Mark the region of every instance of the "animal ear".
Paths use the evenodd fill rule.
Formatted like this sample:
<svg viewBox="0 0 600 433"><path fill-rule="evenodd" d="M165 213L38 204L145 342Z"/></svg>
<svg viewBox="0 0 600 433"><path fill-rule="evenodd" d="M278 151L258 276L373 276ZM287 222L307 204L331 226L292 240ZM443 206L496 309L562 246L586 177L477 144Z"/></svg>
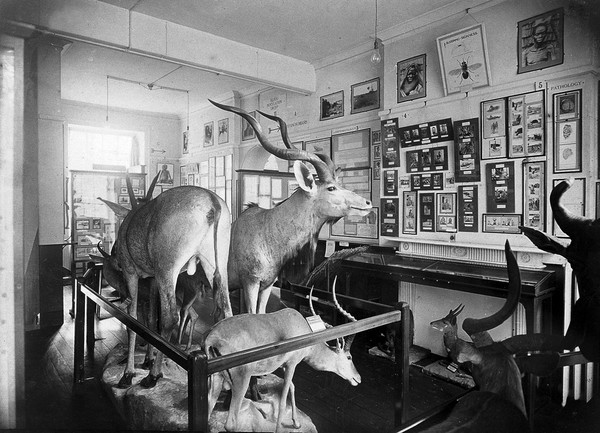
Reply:
<svg viewBox="0 0 600 433"><path fill-rule="evenodd" d="M296 160L294 163L294 171L295 177L301 189L313 195L317 190L317 186L315 180L313 176L306 165L300 161Z"/></svg>
<svg viewBox="0 0 600 433"><path fill-rule="evenodd" d="M476 365L482 363L482 357L480 352L476 348L469 344L461 345L459 352L458 350L457 361L460 363L468 362L469 361Z"/></svg>
<svg viewBox="0 0 600 433"><path fill-rule="evenodd" d="M125 217L130 211L130 210L120 205L98 197L98 199L105 203L119 218L125 218Z"/></svg>

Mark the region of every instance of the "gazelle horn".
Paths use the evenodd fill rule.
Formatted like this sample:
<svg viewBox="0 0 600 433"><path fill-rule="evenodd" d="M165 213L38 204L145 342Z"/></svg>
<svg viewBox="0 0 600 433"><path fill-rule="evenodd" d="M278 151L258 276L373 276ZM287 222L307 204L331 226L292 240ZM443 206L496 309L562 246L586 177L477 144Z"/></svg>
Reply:
<svg viewBox="0 0 600 433"><path fill-rule="evenodd" d="M108 259L111 256L105 251L104 251L100 245L101 245L101 242L98 242L97 247L97 248L104 258Z"/></svg>
<svg viewBox="0 0 600 433"><path fill-rule="evenodd" d="M337 274L334 279L332 290L332 295L334 304L339 311L346 317L350 320L354 322L358 320L352 315L348 312L342 308L337 299L335 290L337 281ZM343 348L345 351L349 351L355 336L354 334L348 336L346 340Z"/></svg>

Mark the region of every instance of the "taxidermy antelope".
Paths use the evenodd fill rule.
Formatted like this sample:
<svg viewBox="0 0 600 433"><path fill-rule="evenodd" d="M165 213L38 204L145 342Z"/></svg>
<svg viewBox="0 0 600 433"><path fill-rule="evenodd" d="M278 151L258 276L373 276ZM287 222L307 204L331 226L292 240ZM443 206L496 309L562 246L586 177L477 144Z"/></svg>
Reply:
<svg viewBox="0 0 600 433"><path fill-rule="evenodd" d="M547 252L563 256L570 263L577 280L580 298L576 302L572 310L571 322L559 348L571 350L578 346L585 357L589 360L595 362L600 361L600 219L595 220L579 216L573 214L560 203L560 197L572 186L572 180L565 180L556 185L551 192L550 201L554 219L559 226L571 239L570 244L566 247L556 239L537 230L527 227L521 227L525 235L539 248Z"/></svg>
<svg viewBox="0 0 600 433"><path fill-rule="evenodd" d="M160 301L160 332L163 338L168 339L177 320L177 309L175 297L175 287L178 275L185 270L189 276L195 274L199 263L207 277L212 280L212 287L215 299L217 319L231 316L232 312L228 292L227 257L229 246L231 224L229 211L224 201L211 191L196 186L182 186L165 191L156 198L138 206L133 198L131 211L113 203L103 200L118 215L124 217L119 230L118 237L109 258L103 260L104 268L114 272L121 272L131 299L128 309L131 316L137 318L138 279L151 277ZM128 329L129 351L127 365L123 376L119 382L119 387L130 387L134 373L135 333ZM159 351L148 376L140 382L143 387L153 387L161 376L163 354Z"/></svg>
<svg viewBox="0 0 600 433"><path fill-rule="evenodd" d="M294 387L292 380L297 365L303 360L315 370L334 372L355 387L362 381L352 361L350 349L354 336L338 339L336 347L332 347L324 342L297 350L233 368L229 370L213 374L210 381L209 399L209 418L216 403L224 382L229 382L232 390L232 397L225 428L229 431L236 431L238 424L238 416L244 395L248 387L251 377L271 373L281 367L284 373L284 381L279 401L276 430L279 431L285 410L288 392L291 398L293 427L301 428L298 422ZM243 314L224 319L213 326L207 335L205 342L205 350L209 358L225 355L311 333L311 329L306 320L297 310L285 308L275 312L264 314ZM338 305L335 299L336 305L344 315L356 321ZM335 297L335 282L333 289Z"/></svg>
<svg viewBox="0 0 600 433"><path fill-rule="evenodd" d="M459 401L445 422L432 428L429 432L448 432L457 430L467 432L494 431L503 432L529 431L529 426L527 420L519 366L513 354L539 350L544 340L533 334L511 337L501 342L494 342L488 331L498 326L511 316L518 304L521 291L521 283L518 265L507 240L505 247L509 283L507 300L501 309L487 318L478 319L468 318L463 321L463 330L473 339L471 343L458 338L457 317L464 309L462 305L451 311L444 318L431 322L432 327L443 332L444 344L452 359L460 363L471 362L471 374L479 390L470 393ZM527 361L521 364L523 370L541 375L551 374L558 362L558 354L551 355L531 355ZM490 423L495 424L491 431Z"/></svg>
<svg viewBox="0 0 600 433"><path fill-rule="evenodd" d="M239 108L220 104L211 100L210 102L221 109L235 113L246 119L255 131L259 141L265 150L281 159L294 161L294 172L299 188L287 199L272 209L262 209L255 205L250 207L241 214L233 223L228 267L230 289L238 288L242 289L247 309L250 313L265 313L268 299L273 285L285 265L308 247L310 262L312 263L319 231L325 223L332 222L349 215L366 215L372 207L371 202L358 195L342 187L338 181L335 166L328 156L296 149L291 143L287 134L287 127L284 121L278 117L259 112L262 115L279 123L282 137L287 148L280 148L270 143L257 120L245 111ZM303 161L312 164L320 180L316 181Z"/></svg>

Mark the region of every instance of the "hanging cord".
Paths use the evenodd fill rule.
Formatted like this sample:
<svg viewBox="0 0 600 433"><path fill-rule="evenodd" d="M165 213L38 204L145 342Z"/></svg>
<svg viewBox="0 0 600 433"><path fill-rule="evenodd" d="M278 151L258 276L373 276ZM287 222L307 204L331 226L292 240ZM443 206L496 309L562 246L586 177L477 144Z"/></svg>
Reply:
<svg viewBox="0 0 600 433"><path fill-rule="evenodd" d="M106 121L107 123L109 119L108 114L109 96L109 77L107 74L106 79Z"/></svg>
<svg viewBox="0 0 600 433"><path fill-rule="evenodd" d="M186 124L187 122L186 129L187 130L189 130L189 122L190 110L190 106L189 91L187 91L187 119Z"/></svg>

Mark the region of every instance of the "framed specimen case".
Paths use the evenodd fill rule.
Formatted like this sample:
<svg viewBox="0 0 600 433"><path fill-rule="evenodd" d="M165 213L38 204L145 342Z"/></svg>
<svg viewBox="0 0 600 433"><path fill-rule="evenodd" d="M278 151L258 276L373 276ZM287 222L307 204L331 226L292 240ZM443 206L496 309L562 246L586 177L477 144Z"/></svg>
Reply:
<svg viewBox="0 0 600 433"><path fill-rule="evenodd" d="M505 158L507 156L506 139L506 98L501 98L493 100L481 102L481 127L482 131L481 154L481 159Z"/></svg>
<svg viewBox="0 0 600 433"><path fill-rule="evenodd" d="M508 156L511 158L517 158L535 156L541 156L545 154L545 104L544 91L537 91L513 96L508 98L508 119L510 124L508 138Z"/></svg>
<svg viewBox="0 0 600 433"><path fill-rule="evenodd" d="M580 172L582 168L581 118L581 90L575 90L554 95L554 173L571 172Z"/></svg>
<svg viewBox="0 0 600 433"><path fill-rule="evenodd" d="M543 160L536 162L527 162L523 163L523 209L524 219L523 224L524 226L537 229L541 231L545 231L546 224L545 223L545 168L546 164Z"/></svg>

